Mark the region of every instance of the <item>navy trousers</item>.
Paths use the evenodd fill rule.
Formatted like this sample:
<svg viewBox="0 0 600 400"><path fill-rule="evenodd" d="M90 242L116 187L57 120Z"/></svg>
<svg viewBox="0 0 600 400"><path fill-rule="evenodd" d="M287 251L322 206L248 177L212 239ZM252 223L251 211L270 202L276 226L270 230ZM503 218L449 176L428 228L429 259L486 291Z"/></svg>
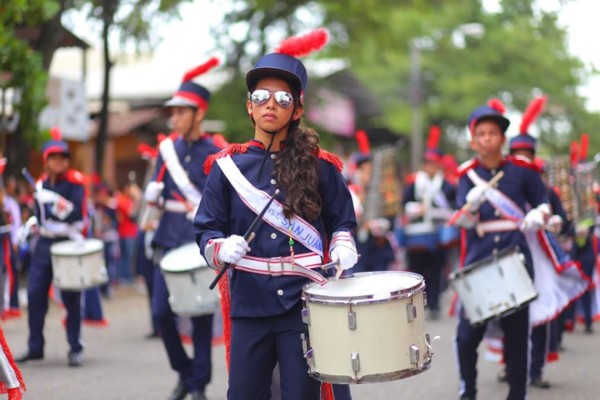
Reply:
<svg viewBox="0 0 600 400"><path fill-rule="evenodd" d="M543 368L546 362L546 359L549 347L550 331L550 323L549 323L532 328L531 333L531 341L532 345L531 350L531 355L530 376L532 380L535 379L541 378L543 374Z"/></svg>
<svg viewBox="0 0 600 400"><path fill-rule="evenodd" d="M152 259L147 257L145 249L146 232L140 230L136 243L137 248L136 251L136 273L143 276L148 295L152 330L153 334L159 332L152 316L152 302L154 286L154 263Z"/></svg>
<svg viewBox="0 0 600 400"><path fill-rule="evenodd" d="M301 302L283 314L271 317L249 318L232 318L231 351L228 400L271 400L270 386L274 367L279 362L281 393L281 398L288 400L320 400L320 382L310 378L307 373L308 367L303 354L300 336L306 330L301 318ZM348 385L336 385L334 392L336 399L351 399Z"/></svg>
<svg viewBox="0 0 600 400"><path fill-rule="evenodd" d="M29 335L28 346L30 355L43 355L45 341L43 334L44 321L48 309L49 301L48 297L49 289L53 279L53 274L49 246L55 242L45 238L40 238L35 248L31 263L28 281L28 313ZM81 291L61 291L61 298L67 312L66 325L67 338L71 352L78 352L82 350L83 346L80 339L81 323Z"/></svg>
<svg viewBox="0 0 600 400"><path fill-rule="evenodd" d="M527 306L513 313L500 319L500 325L504 333L504 353L509 383L509 391L508 400L526 400L529 356L528 344L529 340L529 310ZM472 326L461 308L457 333L455 341L461 380L460 394L475 398L477 391L476 385L477 373L476 365L478 356L477 351L486 329L486 324Z"/></svg>
<svg viewBox="0 0 600 400"><path fill-rule="evenodd" d="M205 387L211 380L211 354L212 336L213 314L209 315L191 318L192 326L192 338L194 350L193 359L188 356L183 346L176 322L176 316L172 311L168 302L169 295L165 279L159 267L156 265L154 273L154 283L152 303L153 320L156 324L166 350L172 369L178 372L189 391L204 391Z"/></svg>
<svg viewBox="0 0 600 400"><path fill-rule="evenodd" d="M410 271L419 274L423 276L425 281L426 287L427 305L430 310L439 310L439 301L441 289L442 277L442 272L445 266L446 257L446 253L444 249L435 249L437 250L407 251L407 257L408 267Z"/></svg>

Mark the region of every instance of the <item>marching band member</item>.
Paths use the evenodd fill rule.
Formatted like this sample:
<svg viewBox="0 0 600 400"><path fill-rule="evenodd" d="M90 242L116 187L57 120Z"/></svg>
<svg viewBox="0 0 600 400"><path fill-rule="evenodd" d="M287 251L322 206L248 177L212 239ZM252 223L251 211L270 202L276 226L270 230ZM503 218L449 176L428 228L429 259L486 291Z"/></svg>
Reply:
<svg viewBox="0 0 600 400"><path fill-rule="evenodd" d="M162 339L172 368L179 374L179 381L168 400L180 400L191 394L194 400L205 399L204 391L211 378L211 351L213 314L205 315L191 318L193 328L192 337L194 352L193 358L188 357L181 341L176 322L176 316L172 311L168 301L169 295L165 279L158 264L163 255L169 250L194 241L192 220L202 196L207 177L203 169L203 164L208 156L220 150L212 141L209 135L203 132L202 123L208 108L210 97L209 91L201 85L195 83L191 80L219 64L215 57L185 74L178 91L164 105L170 109L172 125L176 134L164 139L159 146L159 154L151 181L147 184L144 195L147 202L159 205L165 209L161 217L152 242L155 256L154 283L152 305L153 317Z"/></svg>
<svg viewBox="0 0 600 400"><path fill-rule="evenodd" d="M410 177L405 187L402 201L405 215L404 233L406 238L406 250L408 269L423 276L426 283L427 304L432 319L437 319L439 315L439 300L441 289L442 275L447 259L447 251L442 246L440 239L441 229L448 229L444 226L455 210L456 187L447 180L441 163L442 153L439 147L440 127L432 126L430 131L422 169ZM416 237L423 237L422 241Z"/></svg>
<svg viewBox="0 0 600 400"><path fill-rule="evenodd" d="M590 218L585 218L577 222L575 229L575 238L571 252L572 257L581 264L584 272L590 282L597 283L598 255L598 240L594 217ZM594 298L599 294L597 285L592 284L579 301L580 308L583 314L584 332L588 334L593 334L593 323L595 315L598 311L594 306ZM583 134L581 138L581 143L579 149L579 159L575 161L575 164L585 162L587 157L588 139L587 134Z"/></svg>
<svg viewBox="0 0 600 400"><path fill-rule="evenodd" d="M476 157L465 163L459 169L459 182L457 190L457 205L460 209L455 220L463 228L461 250L461 260L467 265L491 256L499 251L517 246L524 257L528 274L533 275L531 255L523 231L537 231L544 225L550 213L546 192L539 173L532 163L522 157L502 156L502 147L506 140L505 132L510 122L504 116L504 105L495 98L489 104L476 108L468 118L468 125L471 135L470 147L477 153ZM527 391L527 384L529 325L529 308L525 306L513 313L501 318L499 322L504 332L505 359L508 371L509 391L508 400L525 400ZM460 390L460 399L475 399L477 392L476 382L477 374L477 350L485 332L487 323L472 327L461 306L455 343L461 381ZM505 174L495 188L487 184L500 170ZM526 204L531 205L531 210L525 215Z"/></svg>
<svg viewBox="0 0 600 400"><path fill-rule="evenodd" d="M43 156L45 173L35 184L36 213L39 224L40 237L33 251L28 283L28 314L29 336L27 352L16 358L17 363L32 360L40 360L44 358L44 340L43 331L44 321L48 308L48 292L53 279L53 270L50 249L52 244L69 239L78 240L84 239L82 234L87 216L86 200L83 175L79 172L69 168L69 151L67 143L61 139L60 131L56 128L51 131L52 139L43 145ZM68 361L71 367L81 366L83 361L83 345L80 337L81 325L81 291L61 291L61 299L67 312L66 321L67 340L69 344Z"/></svg>
<svg viewBox="0 0 600 400"><path fill-rule="evenodd" d="M204 197L194 222L197 242L205 259L215 270L232 265L220 282L223 295L225 325L231 327L229 354L229 400L270 399L270 385L274 366L279 363L282 397L286 399L320 399L320 383L308 376L300 336L305 330L301 315L301 288L312 279L323 284L327 281L318 268L326 257L339 262L339 271L353 267L358 258L351 231L357 226L351 197L341 172L341 160L318 147L318 134L302 125L303 99L308 80L305 67L297 57L323 47L327 40L327 31L320 29L305 36L287 39L276 52L261 57L246 77L248 92L247 111L255 127L253 139L246 143L233 145L216 156L206 165L210 171ZM254 231L255 237L251 243L242 236L273 195L277 198ZM350 398L349 389L343 385L335 398Z"/></svg>
<svg viewBox="0 0 600 400"><path fill-rule="evenodd" d="M379 182L373 182L373 164L368 137L365 131L359 130L356 134L356 139L360 150L351 157L351 168L349 189L353 199L355 212L359 227L355 235L357 250L361 256L354 268L354 272L386 271L395 258L394 252L387 237L392 223L387 219L382 217L374 218L368 218L377 215L365 215L371 213L371 208L376 205L368 204L370 190L376 190L379 198Z"/></svg>
<svg viewBox="0 0 600 400"><path fill-rule="evenodd" d="M550 348L551 328L557 316L574 301L586 291L588 285L576 265L559 247L553 233L566 232L569 225L565 211L556 193L551 187L544 183L552 213L548 221L548 229L553 229L553 232L542 231L534 237L526 236L530 250L533 255L533 266L535 278L535 286L539 296L530 305L531 343L531 359L529 373L531 385L540 388L548 388L552 385L542 378L542 373ZM518 135L510 140L509 149L511 155L524 157L531 162L535 162L537 143L536 139L528 133L530 125L542 111L547 98L543 96L533 100L524 112Z"/></svg>
<svg viewBox="0 0 600 400"><path fill-rule="evenodd" d="M15 363L10 349L7 342L2 328L0 326L0 394L7 394L8 400L22 400L22 392L25 392L26 388L21 372Z"/></svg>

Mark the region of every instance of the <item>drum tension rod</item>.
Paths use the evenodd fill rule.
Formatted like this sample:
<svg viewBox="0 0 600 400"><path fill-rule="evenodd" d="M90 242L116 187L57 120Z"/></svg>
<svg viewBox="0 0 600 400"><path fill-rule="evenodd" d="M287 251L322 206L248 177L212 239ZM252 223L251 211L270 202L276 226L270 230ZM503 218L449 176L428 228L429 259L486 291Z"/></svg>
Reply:
<svg viewBox="0 0 600 400"><path fill-rule="evenodd" d="M352 310L352 306L350 303L349 308L349 310L347 314L348 320L348 326L350 330L356 330L357 328L357 323L356 312Z"/></svg>

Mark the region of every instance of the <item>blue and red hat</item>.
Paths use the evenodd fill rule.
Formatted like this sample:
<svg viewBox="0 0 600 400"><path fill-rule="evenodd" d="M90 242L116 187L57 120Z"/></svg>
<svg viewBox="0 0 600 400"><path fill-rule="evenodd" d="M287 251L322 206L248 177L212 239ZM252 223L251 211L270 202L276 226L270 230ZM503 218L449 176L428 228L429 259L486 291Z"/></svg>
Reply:
<svg viewBox="0 0 600 400"><path fill-rule="evenodd" d="M165 107L184 107L201 108L207 111L211 94L206 88L192 81L195 78L205 73L211 69L219 65L219 59L213 56L211 59L189 71L183 77L182 82L177 92L165 103Z"/></svg>
<svg viewBox="0 0 600 400"><path fill-rule="evenodd" d="M523 115L522 121L519 130L519 135L512 138L509 144L509 149L511 152L515 150L524 149L529 150L535 153L537 146L537 142L535 138L528 133L530 124L539 116L539 114L543 111L547 97L542 95L541 97L535 98L528 106Z"/></svg>
<svg viewBox="0 0 600 400"><path fill-rule="evenodd" d="M437 163L441 161L443 153L439 146L439 140L441 136L441 131L440 127L436 125L431 125L429 133L426 148L424 155L424 160Z"/></svg>
<svg viewBox="0 0 600 400"><path fill-rule="evenodd" d="M52 139L43 144L42 151L43 159L44 163L50 155L55 154L63 154L67 156L70 156L68 144L62 140L62 136L59 127L55 127L50 130L50 132Z"/></svg>
<svg viewBox="0 0 600 400"><path fill-rule="evenodd" d="M327 44L329 37L327 30L320 28L305 35L286 39L280 45L274 52L261 57L257 62L252 70L247 73L246 78L247 87L249 91L253 91L259 81L267 77L277 77L287 81L295 92L299 94L301 103L308 83L308 77L305 66L297 57L304 56L321 49Z"/></svg>
<svg viewBox="0 0 600 400"><path fill-rule="evenodd" d="M503 133L505 133L510 123L508 119L504 115L506 109L503 103L498 99L493 98L487 104L479 107L474 110L469 117L467 123L470 133L472 134L475 128L480 122L487 121L494 121L499 125Z"/></svg>

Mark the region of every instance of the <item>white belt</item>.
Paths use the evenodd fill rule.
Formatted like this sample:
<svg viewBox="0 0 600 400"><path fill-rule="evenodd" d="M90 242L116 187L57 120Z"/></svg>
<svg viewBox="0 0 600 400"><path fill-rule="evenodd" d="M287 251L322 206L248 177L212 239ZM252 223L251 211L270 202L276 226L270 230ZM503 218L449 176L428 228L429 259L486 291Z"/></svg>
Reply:
<svg viewBox="0 0 600 400"><path fill-rule="evenodd" d="M506 219L499 219L497 220L490 220L478 223L475 228L477 234L481 237L487 233L501 232L505 232L519 229L518 223L514 221Z"/></svg>
<svg viewBox="0 0 600 400"><path fill-rule="evenodd" d="M431 222L418 222L416 223L412 223L405 226L405 234L408 235L431 234L436 232L436 225Z"/></svg>
<svg viewBox="0 0 600 400"><path fill-rule="evenodd" d="M321 256L316 253L311 252L294 256L293 262L291 256L284 257L264 258L249 256L245 256L235 265L235 269L259 274L270 275L275 277L284 275L285 276L293 275L306 277L322 285L326 283L327 279L317 271L312 270L321 266L322 262Z"/></svg>
<svg viewBox="0 0 600 400"><path fill-rule="evenodd" d="M190 211L186 202L177 200L166 200L163 206L165 211L176 213L186 213Z"/></svg>

